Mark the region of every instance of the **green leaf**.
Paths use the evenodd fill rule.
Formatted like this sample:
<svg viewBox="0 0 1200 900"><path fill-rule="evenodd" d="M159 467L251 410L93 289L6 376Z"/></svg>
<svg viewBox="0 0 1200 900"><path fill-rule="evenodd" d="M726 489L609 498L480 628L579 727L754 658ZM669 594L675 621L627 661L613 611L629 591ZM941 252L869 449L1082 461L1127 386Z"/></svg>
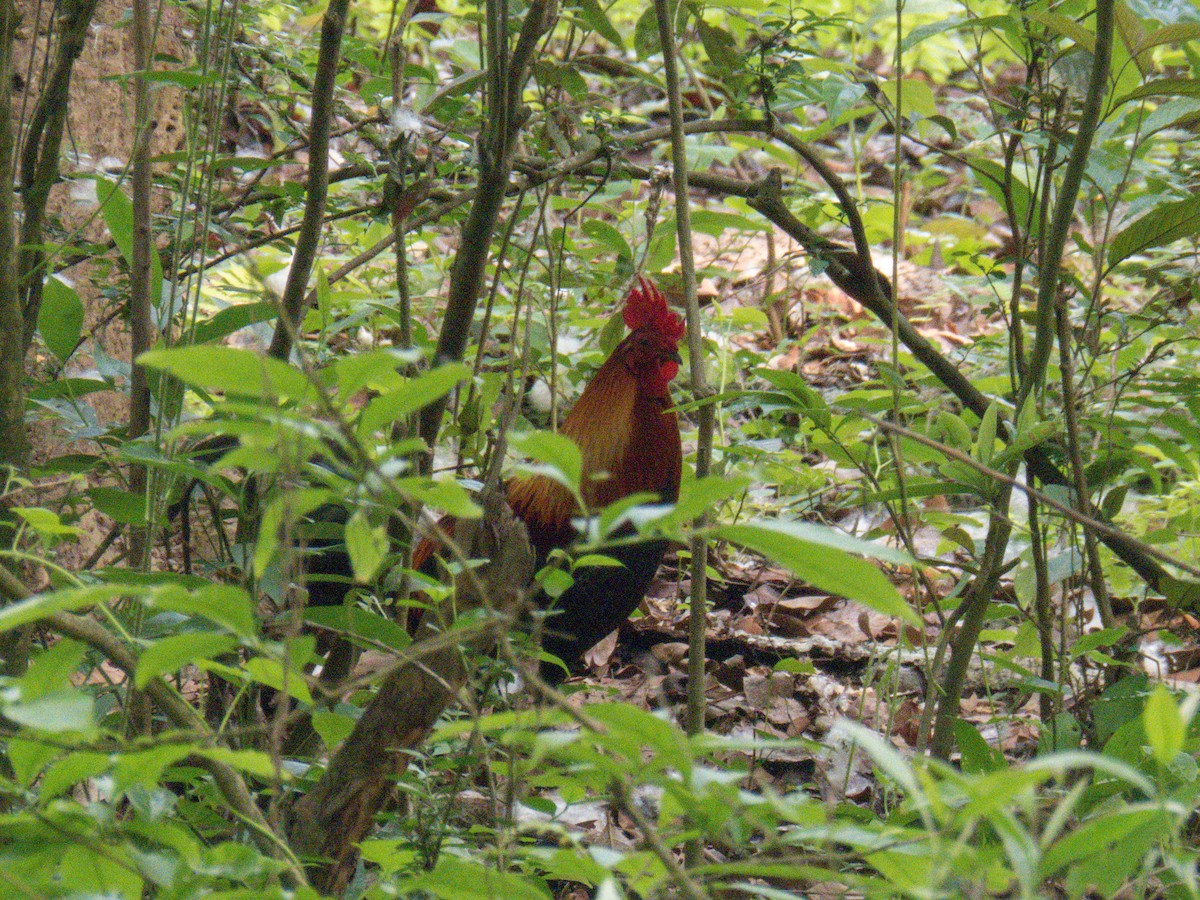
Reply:
<svg viewBox="0 0 1200 900"><path fill-rule="evenodd" d="M1108 265L1112 267L1132 256L1200 233L1200 196L1194 196L1184 199L1158 205L1119 232L1109 244Z"/></svg>
<svg viewBox="0 0 1200 900"><path fill-rule="evenodd" d="M456 386L470 377L471 371L467 366L460 364L450 364L441 366L412 379L402 379L397 386L383 393L369 402L361 415L358 430L360 435L368 435L422 408L434 400L446 394Z"/></svg>
<svg viewBox="0 0 1200 900"><path fill-rule="evenodd" d="M551 900L552 895L539 881L443 853L433 871L425 873L399 884L399 894L406 895L423 891L442 900L534 900Z"/></svg>
<svg viewBox="0 0 1200 900"><path fill-rule="evenodd" d="M252 351L220 346L198 345L151 351L142 354L137 361L141 365L170 373L183 382L207 392L220 391L230 396L269 400L298 400L308 396L312 389L303 373L287 364Z"/></svg>
<svg viewBox="0 0 1200 900"><path fill-rule="evenodd" d="M1027 451L1047 441L1059 432L1063 426L1061 422L1052 420L1046 420L1033 423L1017 432L1003 450L994 456L993 463L995 467L1002 467L1010 461L1023 455Z"/></svg>
<svg viewBox="0 0 1200 900"><path fill-rule="evenodd" d="M975 727L970 723L962 719L954 719L953 728L957 745L961 754L963 772L977 774L1004 770L1008 767L1002 753L988 745Z"/></svg>
<svg viewBox="0 0 1200 900"><path fill-rule="evenodd" d="M43 801L59 796L75 785L93 778L107 770L112 763L111 755L104 753L82 752L74 749L69 755L50 766L46 771L40 786L40 796Z"/></svg>
<svg viewBox="0 0 1200 900"><path fill-rule="evenodd" d="M291 780L291 773L285 768L278 768L274 765L270 756L264 752L248 750L234 750L222 747L202 747L193 749L198 754L215 761L222 762L236 769L264 780L271 781L278 777L286 781Z"/></svg>
<svg viewBox="0 0 1200 900"><path fill-rule="evenodd" d="M600 5L598 0L573 0L569 5L578 9L581 17L586 24L619 49L624 50L625 46L622 37Z"/></svg>
<svg viewBox="0 0 1200 900"><path fill-rule="evenodd" d="M481 513L480 507L473 502L469 493L454 480L437 480L421 477L415 477L398 480L397 485L401 491L434 510L462 519L478 518Z"/></svg>
<svg viewBox="0 0 1200 900"><path fill-rule="evenodd" d="M599 219L585 219L581 227L583 232L596 243L619 257L624 257L629 260L633 261L633 253L624 237L616 227L609 223Z"/></svg>
<svg viewBox="0 0 1200 900"><path fill-rule="evenodd" d="M710 62L726 76L732 75L742 69L742 60L735 40L729 32L708 23L704 18L699 17L697 23L700 38Z"/></svg>
<svg viewBox="0 0 1200 900"><path fill-rule="evenodd" d="M312 705L313 701L309 688L302 674L297 671L288 672L288 678L284 678L285 671L283 665L277 660L264 657L253 657L245 662L243 669L257 683L266 685L280 692L284 692L286 683L286 693L293 698L307 705Z"/></svg>
<svg viewBox="0 0 1200 900"><path fill-rule="evenodd" d="M29 701L5 703L0 709L5 717L18 724L40 731L58 734L70 732L92 734L95 730L95 705L92 697L75 689L54 692Z"/></svg>
<svg viewBox="0 0 1200 900"><path fill-rule="evenodd" d="M990 466L994 455L998 421L998 408L996 402L992 402L985 412L980 424L975 450L975 457L983 466Z"/></svg>
<svg viewBox="0 0 1200 900"><path fill-rule="evenodd" d="M46 346L62 362L66 362L80 342L84 318L83 304L77 292L56 277L50 277L44 282L42 300L38 317L38 329Z"/></svg>
<svg viewBox="0 0 1200 900"><path fill-rule="evenodd" d="M58 754L58 749L42 741L34 741L17 738L6 739L7 758L11 766L15 782L22 787L28 787L42 771ZM40 788L42 797L55 796L46 792L44 781ZM68 759L86 754L72 753ZM96 756L106 757L99 754L92 754Z"/></svg>
<svg viewBox="0 0 1200 900"><path fill-rule="evenodd" d="M230 635L206 633L192 633L175 635L157 640L144 651L139 658L135 675L135 684L140 690L159 675L177 671L187 664L194 664L220 656L233 650L238 644L237 639Z"/></svg>
<svg viewBox="0 0 1200 900"><path fill-rule="evenodd" d="M634 37L634 48L639 60L644 60L660 52L660 40L657 20L653 4L646 6L636 23Z"/></svg>
<svg viewBox="0 0 1200 900"><path fill-rule="evenodd" d="M119 185L112 184L111 189L105 194L100 212L118 248L127 264L132 268L133 262L134 228L132 204ZM151 269L150 276L150 298L156 307L161 300L163 278L161 261L156 246L151 242L149 249Z"/></svg>
<svg viewBox="0 0 1200 900"><path fill-rule="evenodd" d="M1200 80L1185 78L1163 78L1149 81L1126 94L1114 102L1114 106L1118 106L1128 102L1150 97L1172 96L1177 97L1200 97Z"/></svg>
<svg viewBox="0 0 1200 900"><path fill-rule="evenodd" d="M191 754L193 748L185 744L170 743L122 755L113 769L113 792L124 792L135 786L139 786L150 789L156 787L165 770Z"/></svg>
<svg viewBox="0 0 1200 900"><path fill-rule="evenodd" d="M532 472L546 476L568 488L574 495L579 493L583 465L581 452L573 440L563 435L547 431L539 431L513 435L509 441L515 450L543 464L539 466L525 466Z"/></svg>
<svg viewBox="0 0 1200 900"><path fill-rule="evenodd" d="M213 584L194 591L188 591L173 585L157 589L145 597L145 602L149 607L160 610L176 612L191 616L201 616L228 629L241 638L251 638L258 635L258 619L253 600L245 590L234 585Z"/></svg>
<svg viewBox="0 0 1200 900"><path fill-rule="evenodd" d="M0 609L0 634L41 620L59 612L72 611L120 599L129 593L129 588L115 585L94 585L83 588L68 589L42 594Z"/></svg>
<svg viewBox="0 0 1200 900"><path fill-rule="evenodd" d="M897 617L919 628L922 621L877 568L851 554L871 557L912 566L912 559L900 551L856 539L827 528L806 523L758 521L750 524L728 525L716 529L716 536L752 549L785 566L805 581L831 593L859 602L883 614Z"/></svg>
<svg viewBox="0 0 1200 900"><path fill-rule="evenodd" d="M293 524L322 505L335 499L332 492L326 489L308 488L283 492L273 497L263 513L254 558L254 571L260 574L266 570L279 548L286 525Z"/></svg>
<svg viewBox="0 0 1200 900"><path fill-rule="evenodd" d="M125 524L142 524L146 522L146 506L144 494L137 494L110 487L97 487L89 489L85 492L97 510L117 522Z"/></svg>
<svg viewBox="0 0 1200 900"><path fill-rule="evenodd" d="M83 662L86 652L86 647L77 641L67 638L63 638L49 648L33 656L26 671L18 680L22 699L29 700L56 691L69 689L72 685L72 679Z"/></svg>
<svg viewBox="0 0 1200 900"><path fill-rule="evenodd" d="M187 344L204 344L217 342L245 327L275 318L278 314L277 306L269 302L263 301L232 306L221 310L208 319L197 323L191 331L190 339L180 341Z"/></svg>
<svg viewBox="0 0 1200 900"><path fill-rule="evenodd" d="M606 726L606 734L595 737L598 742L625 756L628 762L637 765L642 761L644 751L649 751L656 766L670 766L685 776L692 770L693 760L687 739L681 731L659 714L640 709L627 703L603 703L590 706L588 712Z"/></svg>
<svg viewBox="0 0 1200 900"><path fill-rule="evenodd" d="M321 738L329 752L332 753L345 738L349 736L355 724L355 720L349 716L320 709L314 709L312 716L312 724L314 729Z"/></svg>
<svg viewBox="0 0 1200 900"><path fill-rule="evenodd" d="M386 530L382 525L372 527L366 514L360 509L355 511L345 525L345 543L355 578L359 583L370 583L375 577L387 556L390 549L390 543Z"/></svg>
<svg viewBox="0 0 1200 900"><path fill-rule="evenodd" d="M1177 704L1170 691L1163 684L1157 684L1151 693L1143 710L1143 723L1146 736L1151 746L1155 759L1162 765L1168 765L1182 749L1186 733L1186 726Z"/></svg>
<svg viewBox="0 0 1200 900"><path fill-rule="evenodd" d="M1095 33L1091 30L1065 15L1044 11L1031 10L1024 13L1027 19L1042 25L1051 32L1061 37L1066 37L1082 49L1092 53L1095 46Z"/></svg>
<svg viewBox="0 0 1200 900"><path fill-rule="evenodd" d="M52 511L44 508L12 507L12 512L18 516L26 525L35 531L38 535L52 543L59 538L75 536L81 534L81 528L64 524L58 515Z"/></svg>

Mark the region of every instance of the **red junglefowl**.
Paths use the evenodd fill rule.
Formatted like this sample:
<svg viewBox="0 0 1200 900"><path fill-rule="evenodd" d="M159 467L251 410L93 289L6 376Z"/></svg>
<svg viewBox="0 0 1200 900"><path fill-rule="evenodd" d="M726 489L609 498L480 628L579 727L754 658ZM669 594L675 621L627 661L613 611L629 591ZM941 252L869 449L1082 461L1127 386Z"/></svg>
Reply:
<svg viewBox="0 0 1200 900"><path fill-rule="evenodd" d="M665 297L652 282L642 277L626 298L623 317L630 332L596 373L558 430L578 445L584 466L581 493L590 512L636 493L648 493L667 503L678 500L681 472L681 435L668 388L680 367L678 344L684 333L683 321L667 307ZM543 647L573 669L588 649L616 628L638 607L662 560L668 542L658 539L621 544L603 551L622 565L577 568L572 586L555 601L545 627ZM506 485L508 503L527 528L540 568L553 550L567 547L578 538L571 519L582 514L568 490L547 476L515 476ZM435 543L427 538L414 551L414 568L428 567ZM558 681L563 672L557 667L543 667L544 675ZM538 604L549 609L552 601L542 594Z"/></svg>

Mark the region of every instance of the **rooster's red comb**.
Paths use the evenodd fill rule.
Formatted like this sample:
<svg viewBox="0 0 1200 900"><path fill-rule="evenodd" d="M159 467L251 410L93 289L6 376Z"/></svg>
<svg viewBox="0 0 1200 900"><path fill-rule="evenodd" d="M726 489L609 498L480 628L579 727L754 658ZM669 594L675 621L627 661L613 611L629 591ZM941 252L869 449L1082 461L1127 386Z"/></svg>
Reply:
<svg viewBox="0 0 1200 900"><path fill-rule="evenodd" d="M668 308L665 296L651 280L639 275L637 284L630 291L626 299L623 314L624 321L631 331L648 326L677 342L684 336L685 328L683 320Z"/></svg>

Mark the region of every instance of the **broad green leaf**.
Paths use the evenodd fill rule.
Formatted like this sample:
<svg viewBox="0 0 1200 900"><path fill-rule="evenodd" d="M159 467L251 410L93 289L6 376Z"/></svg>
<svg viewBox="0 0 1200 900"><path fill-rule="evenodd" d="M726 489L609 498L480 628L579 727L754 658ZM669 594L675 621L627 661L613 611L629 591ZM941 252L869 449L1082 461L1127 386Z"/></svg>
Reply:
<svg viewBox="0 0 1200 900"><path fill-rule="evenodd" d="M137 785L147 788L154 788L161 778L165 770L191 754L194 748L186 744L170 743L122 755L113 768L114 790L120 792Z"/></svg>
<svg viewBox="0 0 1200 900"><path fill-rule="evenodd" d="M32 656L27 669L19 679L22 698L29 700L55 691L69 689L72 685L72 679L82 664L87 651L85 645L69 638L63 638L43 651Z"/></svg>
<svg viewBox="0 0 1200 900"><path fill-rule="evenodd" d="M1067 38L1084 50L1092 52L1095 46L1095 32L1067 16L1057 13L1034 10L1029 10L1024 13L1028 19L1042 25L1056 35Z"/></svg>
<svg viewBox="0 0 1200 900"><path fill-rule="evenodd" d="M375 398L369 402L361 415L358 429L359 435L368 435L422 408L434 400L446 394L456 386L470 377L470 368L461 364L449 364L438 367L415 378L402 380L399 385Z"/></svg>
<svg viewBox="0 0 1200 900"><path fill-rule="evenodd" d="M84 318L83 304L77 292L55 276L45 280L38 318L38 329L46 346L62 362L66 362L80 342Z"/></svg>
<svg viewBox="0 0 1200 900"><path fill-rule="evenodd" d="M899 108L904 116L928 118L936 114L937 110L932 88L926 81L913 78L906 78L899 81L900 101L897 105L897 81L891 78L880 85L881 89L895 108Z"/></svg>
<svg viewBox="0 0 1200 900"><path fill-rule="evenodd" d="M697 24L700 38L710 62L726 76L732 76L742 68L742 61L735 38L726 30L712 25L702 17L698 17Z"/></svg>
<svg viewBox="0 0 1200 900"><path fill-rule="evenodd" d="M278 308L270 302L263 301L254 303L240 304L220 310L208 319L198 322L191 331L190 340L180 341L189 344L207 344L219 341L244 327L273 319L278 315Z"/></svg>
<svg viewBox="0 0 1200 900"><path fill-rule="evenodd" d="M332 753L345 738L349 736L354 727L355 721L352 717L322 709L314 709L312 716L312 724L314 729L321 738L327 750Z"/></svg>
<svg viewBox="0 0 1200 900"><path fill-rule="evenodd" d="M356 511L345 524L345 542L355 578L359 583L368 583L373 580L385 560L390 549L390 542L386 530L382 525L372 526L366 514L361 509Z"/></svg>
<svg viewBox="0 0 1200 900"><path fill-rule="evenodd" d="M399 480L396 486L403 492L434 510L448 514L456 518L478 518L481 513L480 507L473 502L468 492L455 481L413 477Z"/></svg>
<svg viewBox="0 0 1200 900"><path fill-rule="evenodd" d="M1104 853L1134 831L1150 823L1164 814L1162 809L1137 807L1107 811L1081 825L1073 831L1069 832L1046 851L1040 867L1043 877L1050 877L1071 865Z"/></svg>
<svg viewBox="0 0 1200 900"><path fill-rule="evenodd" d="M64 793L75 785L93 778L106 771L112 764L112 757L106 753L100 753L73 751L69 755L50 766L45 772L40 787L40 798L44 801L54 798Z"/></svg>
<svg viewBox="0 0 1200 900"><path fill-rule="evenodd" d="M595 737L601 744L623 754L630 763L637 765L643 758L643 752L649 751L656 765L672 767L685 775L691 771L693 762L687 739L679 729L656 714L625 703L603 703L590 706L588 712L606 726L606 733Z"/></svg>
<svg viewBox="0 0 1200 900"><path fill-rule="evenodd" d="M111 487L97 487L89 489L85 492L99 512L119 523L126 524L142 524L146 522L146 506L144 494L136 494Z"/></svg>
<svg viewBox="0 0 1200 900"><path fill-rule="evenodd" d="M989 746L973 724L962 719L954 719L953 728L957 745L961 755L963 772L976 774L1003 770L1008 767L1001 752Z"/></svg>
<svg viewBox="0 0 1200 900"><path fill-rule="evenodd" d="M60 734L70 732L89 734L95 732L95 705L92 697L78 689L67 689L50 693L27 702L21 701L1 704L0 711L6 718L18 724L44 732Z"/></svg>
<svg viewBox="0 0 1200 900"><path fill-rule="evenodd" d="M512 435L510 443L516 451L535 460L543 465L525 468L548 477L568 488L574 495L579 493L583 465L581 452L575 442L566 436L546 431L539 431Z"/></svg>
<svg viewBox="0 0 1200 900"><path fill-rule="evenodd" d="M1108 265L1112 267L1132 256L1200 233L1200 195L1159 205L1120 231L1110 243L1108 254Z"/></svg>
<svg viewBox="0 0 1200 900"><path fill-rule="evenodd" d="M12 769L12 773L16 783L27 788L49 763L59 754L59 749L43 741L34 741L17 738L8 738L6 742L7 759ZM43 797L55 796L46 793L45 780L39 788ZM82 753L72 753L67 759L86 755ZM107 760L106 756L98 754L91 754Z"/></svg>
<svg viewBox="0 0 1200 900"><path fill-rule="evenodd" d="M1027 451L1045 442L1057 434L1064 427L1060 421L1046 420L1037 422L1033 422L1030 426L1022 428L999 453L995 454L993 461L994 467L1002 467L1012 460L1021 456Z"/></svg>
<svg viewBox="0 0 1200 900"><path fill-rule="evenodd" d="M624 257L632 261L633 253L624 237L618 229L611 224L599 219L585 219L582 228L584 234L600 245L619 257Z"/></svg>
<svg viewBox="0 0 1200 900"><path fill-rule="evenodd" d="M194 664L220 656L233 650L238 644L237 639L231 635L206 633L188 633L159 639L149 646L139 657L134 681L138 689L143 688L153 679L163 674L177 671L187 664Z"/></svg>
<svg viewBox="0 0 1200 900"><path fill-rule="evenodd" d="M277 660L264 657L255 657L246 661L243 668L255 682L266 685L280 692L285 690L284 666ZM294 671L289 673L286 679L286 692L295 699L310 706L314 702L308 686L301 673Z"/></svg>
<svg viewBox="0 0 1200 900"><path fill-rule="evenodd" d="M167 372L185 383L208 392L219 391L233 397L294 401L308 396L312 389L303 373L287 364L252 351L220 346L198 345L149 351L138 357L138 364Z"/></svg>
<svg viewBox="0 0 1200 900"><path fill-rule="evenodd" d="M401 895L409 895L415 892L425 892L441 900L534 900L551 900L552 895L540 881L454 856L444 852L439 858L435 869L399 884Z"/></svg>
<svg viewBox="0 0 1200 900"><path fill-rule="evenodd" d="M1145 733L1150 744L1155 758L1162 765L1168 765L1182 749L1186 731L1186 724L1183 720L1178 706L1170 691L1160 683L1152 691L1143 710L1143 722Z"/></svg>
<svg viewBox="0 0 1200 900"><path fill-rule="evenodd" d="M1124 95L1114 102L1115 107L1131 101L1139 100L1144 98L1169 96L1178 97L1200 97L1200 79L1178 78L1163 78L1150 81L1138 87Z"/></svg>
<svg viewBox="0 0 1200 900"><path fill-rule="evenodd" d="M194 591L188 591L173 585L157 589L146 596L145 601L148 606L155 609L176 612L191 616L201 616L228 629L239 637L248 638L256 636L258 632L258 619L252 598L245 590L234 585L212 584Z"/></svg>
<svg viewBox="0 0 1200 900"><path fill-rule="evenodd" d="M569 5L578 9L581 17L585 23L619 49L624 50L625 46L619 31L614 27L598 0L573 0Z"/></svg>
<svg viewBox="0 0 1200 900"><path fill-rule="evenodd" d="M983 157L971 157L966 160L976 174L978 183L1007 214L1011 214L1019 223L1026 224L1031 230L1031 238L1038 234L1038 221L1036 215L1031 219L1029 215L1032 203L1032 194L1027 184L1021 179L1019 167L1014 167L1011 178L1008 182L1012 203L1012 210L1008 209L1005 193L1006 175L1004 167L993 160Z"/></svg>
<svg viewBox="0 0 1200 900"><path fill-rule="evenodd" d="M82 533L78 527L64 524L58 514L50 510L39 507L11 507L12 511L29 527L39 534L43 539L47 539L52 543L59 538L75 536Z"/></svg>
<svg viewBox="0 0 1200 900"><path fill-rule="evenodd" d="M660 52L660 38L654 5L647 5L636 22L634 36L634 49L639 60L644 60Z"/></svg>
<svg viewBox="0 0 1200 900"><path fill-rule="evenodd" d="M921 620L879 570L869 563L849 554L853 553L912 565L911 559L899 551L858 540L828 529L806 523L759 521L751 524L727 525L716 529L716 535L753 550L786 567L803 580L830 593L859 602L883 614L897 617L919 628Z"/></svg>

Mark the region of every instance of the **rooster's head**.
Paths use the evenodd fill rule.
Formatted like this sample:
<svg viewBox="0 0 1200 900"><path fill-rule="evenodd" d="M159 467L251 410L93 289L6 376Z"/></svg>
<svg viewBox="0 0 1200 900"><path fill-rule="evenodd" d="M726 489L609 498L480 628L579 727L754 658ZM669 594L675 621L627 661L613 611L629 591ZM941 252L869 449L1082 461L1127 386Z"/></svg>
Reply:
<svg viewBox="0 0 1200 900"><path fill-rule="evenodd" d="M626 366L636 377L642 390L653 396L667 396L669 382L677 375L681 361L677 347L685 332L683 320L668 308L665 297L655 284L640 275L638 281L626 297L623 313L624 320L631 332L618 349Z"/></svg>

